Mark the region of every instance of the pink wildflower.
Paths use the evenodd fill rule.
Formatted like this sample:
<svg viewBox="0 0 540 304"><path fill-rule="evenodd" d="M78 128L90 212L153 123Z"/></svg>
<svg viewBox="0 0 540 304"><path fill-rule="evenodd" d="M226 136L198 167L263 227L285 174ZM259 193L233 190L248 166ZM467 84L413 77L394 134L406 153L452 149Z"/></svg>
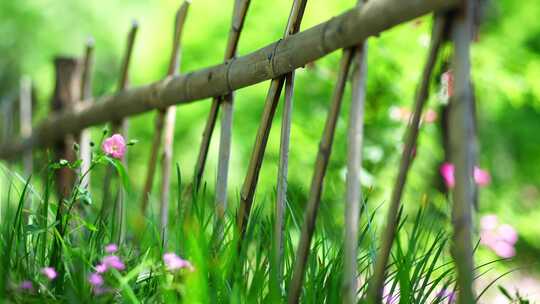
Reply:
<svg viewBox="0 0 540 304"><path fill-rule="evenodd" d="M423 121L427 123L432 123L436 121L438 117L438 116L437 112L431 109L429 109L424 113L423 117Z"/></svg>
<svg viewBox="0 0 540 304"><path fill-rule="evenodd" d="M112 243L105 246L105 252L110 254L113 253L117 252L118 250L118 246L116 244Z"/></svg>
<svg viewBox="0 0 540 304"><path fill-rule="evenodd" d="M102 276L98 273L91 273L88 279L88 280L93 287L100 287L104 284L104 280Z"/></svg>
<svg viewBox="0 0 540 304"><path fill-rule="evenodd" d="M174 253L166 253L163 255L163 259L167 270L171 271L175 271L183 268L187 268L189 270L193 272L194 268L190 262L181 258L177 255Z"/></svg>
<svg viewBox="0 0 540 304"><path fill-rule="evenodd" d="M114 255L108 255L110 256L105 256L102 260L102 264L103 264L108 268L113 268L119 270L123 270L125 269L125 265L118 256Z"/></svg>
<svg viewBox="0 0 540 304"><path fill-rule="evenodd" d="M31 292L33 291L33 284L32 282L28 280L25 280L20 283L19 288L24 291Z"/></svg>
<svg viewBox="0 0 540 304"><path fill-rule="evenodd" d="M454 79L452 70L448 70L441 75L441 83L443 90L446 94L444 94L446 98L449 98L453 96L454 92Z"/></svg>
<svg viewBox="0 0 540 304"><path fill-rule="evenodd" d="M408 122L412 114L412 113L408 108L404 107L392 106L389 113L391 119L395 121L404 122Z"/></svg>
<svg viewBox="0 0 540 304"><path fill-rule="evenodd" d="M452 188L455 186L454 169L454 164L446 162L441 165L440 169L440 173L445 183L448 188ZM476 184L480 186L485 186L489 184L491 179L488 172L479 168L475 165L473 172L473 177Z"/></svg>
<svg viewBox="0 0 540 304"><path fill-rule="evenodd" d="M41 273L46 276L49 280L53 280L57 277L57 273L54 268L50 267L44 267L46 268L42 268Z"/></svg>
<svg viewBox="0 0 540 304"><path fill-rule="evenodd" d="M103 263L101 263L97 265L96 264L95 269L97 273L103 273L107 271L107 265Z"/></svg>
<svg viewBox="0 0 540 304"><path fill-rule="evenodd" d="M114 158L121 159L123 158L126 152L126 144L124 138L119 134L115 134L110 137L104 140L102 145L102 149L106 155L110 156Z"/></svg>
<svg viewBox="0 0 540 304"><path fill-rule="evenodd" d="M480 223L480 243L493 251L497 255L503 258L511 258L516 254L514 246L518 239L518 235L516 231L512 226L505 224L500 225L496 215L486 215L481 218Z"/></svg>

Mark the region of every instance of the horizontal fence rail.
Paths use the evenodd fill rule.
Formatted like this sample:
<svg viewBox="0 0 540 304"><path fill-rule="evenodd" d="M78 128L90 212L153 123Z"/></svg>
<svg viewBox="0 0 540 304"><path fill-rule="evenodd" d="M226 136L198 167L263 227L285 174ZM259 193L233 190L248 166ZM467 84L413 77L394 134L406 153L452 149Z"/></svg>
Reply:
<svg viewBox="0 0 540 304"><path fill-rule="evenodd" d="M116 120L157 109L163 109L173 105L187 103L206 98L222 95L235 90L284 75L338 49L352 46L399 24L433 11L438 11L452 8L458 4L459 0L379 0L369 2L360 8L352 9L330 20L282 40L270 44L254 52L219 65L206 68L146 85L125 90L113 95L97 98L91 102L78 103L74 108L51 116L35 128L33 134L29 137L17 139L0 147L0 158L13 158L23 151L33 147L37 148L50 146L55 140L62 138L67 134L76 133L87 127Z"/></svg>

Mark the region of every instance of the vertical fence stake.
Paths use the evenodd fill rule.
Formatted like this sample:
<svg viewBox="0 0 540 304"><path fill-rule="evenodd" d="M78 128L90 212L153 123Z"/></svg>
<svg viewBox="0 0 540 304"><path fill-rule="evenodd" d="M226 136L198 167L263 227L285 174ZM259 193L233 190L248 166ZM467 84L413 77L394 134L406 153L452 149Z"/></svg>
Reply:
<svg viewBox="0 0 540 304"><path fill-rule="evenodd" d="M161 112L157 115L165 115L164 120L164 132L162 158L162 179L160 211L160 226L162 237L163 247L167 248L168 234L167 236L169 209L170 183L172 164L173 145L176 116L176 106L170 106L165 112ZM180 70L181 46L181 39L190 2L189 0L183 2L177 13L175 25L173 44L173 49L169 66L168 75L177 75ZM162 133L163 131L156 129L156 133Z"/></svg>
<svg viewBox="0 0 540 304"><path fill-rule="evenodd" d="M24 137L31 135L32 129L32 84L31 79L27 76L22 76L20 83L19 101L20 123L20 135ZM32 150L30 149L25 151L23 155L24 177L27 178L32 174L33 165Z"/></svg>
<svg viewBox="0 0 540 304"><path fill-rule="evenodd" d="M381 244L376 260L374 268L374 272L369 283L367 299L370 304L380 303L382 298L382 293L385 277L386 267L392 246L396 231L397 223L397 216L399 209L401 197L411 163L413 150L416 145L422 111L429 94L429 85L440 47L443 41L446 22L444 17L436 16L434 23L429 52L421 77L419 86L416 95L413 116L406 132L404 150L401 158L399 170L394 186L386 219L386 228L382 231Z"/></svg>
<svg viewBox="0 0 540 304"><path fill-rule="evenodd" d="M195 168L193 179L193 187L197 190L199 189L204 171L211 139L216 123L220 105L222 102L222 97L214 97L204 130ZM251 0L235 0L233 19L229 34L226 52L224 57L225 61L229 60L235 57L241 32L243 28L248 10ZM228 168L228 154L230 154L230 148L220 145L220 155L224 155L220 159L222 170L218 170L218 174L224 175L226 179ZM230 110L228 106L227 111L231 112L223 115L225 115L224 120L229 120L232 122L232 109L233 96L229 94L224 97L225 100L230 100L231 105ZM225 196L227 187L225 179L224 184L220 184L220 178L217 178L218 187L225 188ZM230 136L225 132L221 137L229 138L228 143L230 145ZM222 127L227 127L230 123L224 124L222 121ZM223 197L223 190L215 194L221 193L218 195ZM223 162L227 159L226 166ZM227 143L225 139L225 146Z"/></svg>
<svg viewBox="0 0 540 304"><path fill-rule="evenodd" d="M288 165L292 115L295 71L285 76L285 94L283 106L279 159L275 212L274 241L273 247L274 249L274 270L279 291L283 286L283 238L284 220L287 198L288 174Z"/></svg>
<svg viewBox="0 0 540 304"><path fill-rule="evenodd" d="M142 215L146 212L150 193L153 185L159 150L161 146L161 142L164 141L162 160L162 187L170 183L170 168L166 173L165 162L169 163L169 168L172 161L172 148L176 115L176 107L172 106L164 110L158 111L155 124L155 130L147 170L146 178L140 204ZM180 41L190 2L185 0L176 13L172 48L167 75L168 76L178 75L179 71L180 51ZM164 193L162 193L162 205L164 201L169 199L163 197ZM162 137L165 129L166 136Z"/></svg>
<svg viewBox="0 0 540 304"><path fill-rule="evenodd" d="M88 38L85 49L85 53L83 61L83 65L81 85L81 102L88 102L92 96L92 72L93 60L94 42L93 38ZM81 188L89 190L90 182L90 173L89 171L91 163L90 129L85 129L81 131L79 144L80 148L80 156L82 161L80 170L82 178L81 184Z"/></svg>
<svg viewBox="0 0 540 304"><path fill-rule="evenodd" d="M455 187L453 193L452 223L453 227L453 240L451 250L457 270L457 284L459 292L457 304L475 303L475 295L473 286L474 268L472 238L472 207L474 199L475 185L473 181L473 169L475 157L474 152L474 141L473 104L471 88L470 65L470 45L473 31L472 22L472 9L473 1L464 1L462 7L455 11L452 20L451 38L454 45L454 52L452 62L452 71L454 75L454 94L450 98L449 131L450 157L455 167Z"/></svg>
<svg viewBox="0 0 540 304"><path fill-rule="evenodd" d="M361 208L360 206L362 199L360 176L362 164L363 131L365 98L366 94L367 62L366 58L367 48L366 41L356 48L352 59L356 69L353 75L352 82L352 97L349 118L349 122L347 138L347 165L346 188L345 224L343 278L342 289L343 304L352 304L357 302L357 258L358 236L358 226ZM358 5L365 1L359 0Z"/></svg>
<svg viewBox="0 0 540 304"><path fill-rule="evenodd" d="M113 212L114 216L112 228L112 239L119 244L123 243L125 232L125 219L126 211L124 207L124 194L119 188L114 199L115 203ZM132 23L127 39L127 43L123 59L118 85L118 91L123 91L128 87L129 77L129 70L133 49L134 43L138 29L138 23L134 20ZM109 166L105 177L104 188L104 198L102 202L105 205L111 198L110 187L113 170L111 166ZM115 133L120 132L123 136L127 136L127 124L124 118L120 120L112 122L112 132ZM127 155L125 155L122 161L127 171ZM106 206L102 206L102 214L104 213Z"/></svg>
<svg viewBox="0 0 540 304"><path fill-rule="evenodd" d="M66 110L72 108L76 102L80 100L80 64L78 59L70 57L57 57L54 61L55 67L56 83L53 97L51 101L51 107L53 112L57 112ZM67 198L71 191L75 178L74 172L66 167L56 171L56 181L57 191L60 197ZM70 134L63 139L57 142L55 146L55 160L65 159L71 162L75 160L74 143L75 134Z"/></svg>
<svg viewBox="0 0 540 304"><path fill-rule="evenodd" d="M288 304L294 304L299 302L305 271L308 256L312 237L314 231L318 209L322 192L324 179L331 152L335 130L341 106L348 73L351 63L355 48L351 48L343 51L336 86L333 94L322 137L320 143L311 183L309 196L304 215L304 223L302 228L294 266L293 274L289 288L288 299Z"/></svg>
<svg viewBox="0 0 540 304"><path fill-rule="evenodd" d="M272 122L275 112L285 80L286 74L284 76L271 80L270 87L267 93L263 113L248 167L248 171L245 178L241 192L240 203L237 216L237 224L240 236L240 240L238 244L239 250L242 245L243 239L246 230L253 201L255 190L259 175ZM298 32L308 0L295 0L293 4L284 36L287 37Z"/></svg>

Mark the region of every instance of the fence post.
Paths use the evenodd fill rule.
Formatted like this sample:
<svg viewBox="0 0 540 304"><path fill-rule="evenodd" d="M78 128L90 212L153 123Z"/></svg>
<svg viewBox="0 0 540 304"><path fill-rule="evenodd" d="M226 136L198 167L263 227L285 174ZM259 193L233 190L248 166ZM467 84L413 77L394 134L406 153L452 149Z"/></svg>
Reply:
<svg viewBox="0 0 540 304"><path fill-rule="evenodd" d="M20 82L19 103L20 125L20 133L22 137L30 136L32 131L32 83L31 79L27 76L23 76ZM32 149L29 149L23 153L24 178L28 178L32 174L33 166Z"/></svg>
<svg viewBox="0 0 540 304"><path fill-rule="evenodd" d="M56 82L53 97L51 101L51 108L53 112L60 112L72 108L80 98L80 64L77 58L69 57L56 57L54 61ZM77 134L68 134L62 139L56 142L55 149L55 160L65 159L70 162L74 161L76 157L74 149L74 145ZM75 181L75 174L73 170L67 168L63 168L56 171L56 185L57 191L60 197L64 198L68 197Z"/></svg>
<svg viewBox="0 0 540 304"><path fill-rule="evenodd" d="M462 1L462 6L455 11L452 20L451 37L454 47L452 62L452 72L454 76L454 92L450 99L449 126L449 140L450 158L455 167L455 186L452 197L453 201L452 211L453 239L451 251L457 270L458 304L474 303L476 299L473 286L474 278L474 268L472 234L472 218L475 187L473 180L473 168L475 159L474 138L473 98L470 71L470 46L473 30L472 17L473 11L473 0Z"/></svg>
<svg viewBox="0 0 540 304"><path fill-rule="evenodd" d="M88 38L86 45L83 63L81 86L81 102L89 102L92 95L92 75L94 42L92 38ZM81 188L89 190L91 172L89 172L91 161L90 131L87 128L81 131L79 144L80 148L80 155L82 162L80 172L82 180L81 183Z"/></svg>

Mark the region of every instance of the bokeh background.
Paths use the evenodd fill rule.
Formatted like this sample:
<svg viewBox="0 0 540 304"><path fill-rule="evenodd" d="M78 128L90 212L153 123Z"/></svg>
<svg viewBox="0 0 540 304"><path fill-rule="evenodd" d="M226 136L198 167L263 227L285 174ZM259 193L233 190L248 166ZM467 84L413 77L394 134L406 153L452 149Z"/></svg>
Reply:
<svg viewBox="0 0 540 304"><path fill-rule="evenodd" d="M509 224L519 232L515 258L496 264L494 276L508 270L518 269L503 282L509 288L519 286L534 299L540 299L540 169L540 143L537 135L540 130L540 4L533 1L492 0L485 12L485 18L472 49L473 75L477 106L479 148L478 165L491 173L491 184L481 188L477 218L496 213L500 223ZM48 116L54 83L53 58L57 55L82 56L86 39L91 35L95 40L94 95L112 94L115 90L127 33L132 19L137 19L140 25L130 73L131 85L136 86L159 80L165 76L171 45L174 14L181 1L164 0L70 1L46 0L1 0L0 6L0 105L6 114L8 105L17 103L19 80L25 74L32 78L35 94L34 123ZM362 187L369 200L368 208L384 210L397 172L406 120L396 118L396 114L410 109L429 41L431 17L426 16L400 26L369 40L368 75ZM291 206L300 210L305 203L314 162L336 76L340 52L336 52L297 71L291 140L289 181ZM447 221L449 208L438 169L443 157L441 141L439 83L438 77L433 82L428 108L438 113L439 119L422 125L418 148L403 202L408 213L422 206L430 206L433 215ZM196 70L222 61L232 13L232 0L192 0L183 42L182 71ZM237 91L234 115L232 157L230 167L230 209L234 210L255 137L268 82ZM350 92L348 87L326 180L319 221L333 237L340 238L345 193L346 133ZM239 55L246 54L282 37L292 0L259 1L253 0L240 41ZM177 108L174 161L180 165L186 183L190 181L210 101L206 100ZM140 142L129 150L129 175L136 189L141 189L149 152L155 112L130 118L129 138ZM271 211L277 172L281 108L278 109L269 141L255 201ZM302 28L306 29L356 5L354 0L309 0ZM217 135L212 142L205 178L210 194L216 179ZM498 256L481 245L477 262L492 260ZM93 128L94 139L98 141L103 125ZM98 172L92 186L99 190L101 179ZM17 131L16 126L12 133L2 130L8 142ZM450 54L445 50L442 58L448 58Z"/></svg>

